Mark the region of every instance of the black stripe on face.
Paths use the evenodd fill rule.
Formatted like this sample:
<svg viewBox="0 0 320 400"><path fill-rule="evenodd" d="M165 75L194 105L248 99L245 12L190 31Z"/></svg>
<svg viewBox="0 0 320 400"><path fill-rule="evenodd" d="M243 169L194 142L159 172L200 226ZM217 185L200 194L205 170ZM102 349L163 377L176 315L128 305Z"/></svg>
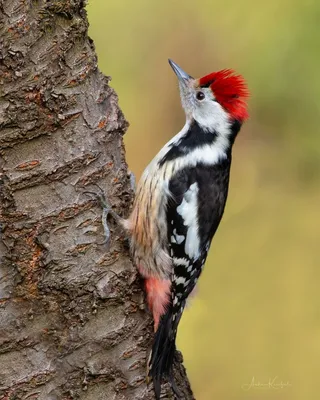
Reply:
<svg viewBox="0 0 320 400"><path fill-rule="evenodd" d="M178 142L171 145L171 147L161 160L160 159L159 164L160 168L165 162L173 160L188 153L192 150L198 147L201 147L207 144L213 144L217 137L217 132L208 132L204 131L196 121L193 121L189 129L186 133Z"/></svg>

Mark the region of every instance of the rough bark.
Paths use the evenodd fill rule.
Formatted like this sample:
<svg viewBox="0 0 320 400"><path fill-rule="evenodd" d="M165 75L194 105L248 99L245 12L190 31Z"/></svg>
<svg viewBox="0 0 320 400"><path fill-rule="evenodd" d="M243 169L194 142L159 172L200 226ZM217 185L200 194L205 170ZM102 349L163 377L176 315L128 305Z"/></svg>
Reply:
<svg viewBox="0 0 320 400"><path fill-rule="evenodd" d="M0 35L0 73L1 87L0 110L0 194L1 208L0 273L0 399L39 399L44 400L77 399L89 400L154 399L153 390L145 384L146 355L152 339L152 321L145 307L141 281L129 258L126 240L114 223L110 221L112 237L108 244L102 244L101 210L97 202L82 192L97 184L103 188L118 214L127 215L132 196L122 140L127 124L118 106L116 93L108 84L110 79L99 72L93 44L87 35L88 23L82 0L35 1L27 0L8 0L0 3L1 20ZM176 366L177 381L185 399L194 399L180 359ZM172 398L171 391L165 385L164 398Z"/></svg>

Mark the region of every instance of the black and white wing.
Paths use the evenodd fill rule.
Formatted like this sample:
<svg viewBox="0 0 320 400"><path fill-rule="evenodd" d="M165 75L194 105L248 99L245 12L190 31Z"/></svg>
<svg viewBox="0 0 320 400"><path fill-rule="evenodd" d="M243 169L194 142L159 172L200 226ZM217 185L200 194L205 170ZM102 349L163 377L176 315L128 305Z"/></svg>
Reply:
<svg viewBox="0 0 320 400"><path fill-rule="evenodd" d="M169 202L167 210L168 238L173 263L172 292L173 314L177 313L177 320L179 320L183 310L186 299L193 289L201 272L206 259L213 235L218 227L225 207L228 189L230 162L227 160L218 164L208 166L199 164L195 167L181 170L169 181L169 188L172 198Z"/></svg>

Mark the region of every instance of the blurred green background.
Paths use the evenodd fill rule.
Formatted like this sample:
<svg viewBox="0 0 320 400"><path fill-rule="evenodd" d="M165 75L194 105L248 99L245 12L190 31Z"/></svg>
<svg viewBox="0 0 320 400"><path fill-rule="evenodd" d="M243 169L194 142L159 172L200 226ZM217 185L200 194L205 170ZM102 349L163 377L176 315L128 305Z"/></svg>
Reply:
<svg viewBox="0 0 320 400"><path fill-rule="evenodd" d="M320 398L320 306L319 301L320 265L320 135L319 131L320 85L320 5L319 1L271 0L267 2L241 1L151 1L91 0L88 6L90 32L98 52L100 69L113 78L112 85L119 95L120 104L130 124L125 140L129 167L139 177L144 168L165 142L181 129L184 123L175 76L166 61L169 56L193 76L198 77L222 68L232 68L245 76L251 92L250 105L250 120L243 126L234 148L230 193L224 218L216 236L196 294L190 302L179 329L178 347L182 350L196 400L271 399L296 400ZM254 377L255 383L267 384L274 379L274 387L249 387ZM290 385L281 388L281 381Z"/></svg>

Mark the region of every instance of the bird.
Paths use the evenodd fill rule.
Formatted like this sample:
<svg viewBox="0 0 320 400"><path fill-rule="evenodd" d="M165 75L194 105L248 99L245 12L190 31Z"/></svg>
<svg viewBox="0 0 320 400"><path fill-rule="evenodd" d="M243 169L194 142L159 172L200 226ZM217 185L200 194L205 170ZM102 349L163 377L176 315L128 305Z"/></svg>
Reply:
<svg viewBox="0 0 320 400"><path fill-rule="evenodd" d="M243 123L249 118L247 101L249 96L249 90L243 77L231 69L223 69L196 79L187 74L178 64L169 59L169 63L177 77L182 107L185 113L186 119L183 128L162 148L145 169L137 186L132 209L128 218L120 221L130 239L130 249L133 260L144 280L148 306L153 314L154 324L154 339L148 362L148 379L153 381L156 400L160 399L161 387L164 377L169 381L174 392L179 395L173 377L173 365L175 356L177 329L188 298L194 289L203 269L212 240L223 215L228 194L232 147Z"/></svg>

